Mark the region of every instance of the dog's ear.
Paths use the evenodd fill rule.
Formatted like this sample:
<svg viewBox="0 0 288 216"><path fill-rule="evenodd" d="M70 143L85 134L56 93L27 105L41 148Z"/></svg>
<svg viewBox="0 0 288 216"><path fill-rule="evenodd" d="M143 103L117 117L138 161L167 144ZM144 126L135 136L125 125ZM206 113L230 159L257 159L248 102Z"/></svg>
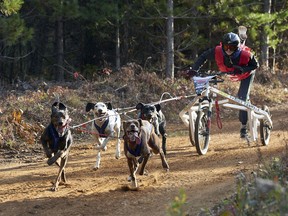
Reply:
<svg viewBox="0 0 288 216"><path fill-rule="evenodd" d="M123 128L125 134L126 132L126 126L127 122L125 121L122 122L122 126Z"/></svg>
<svg viewBox="0 0 288 216"><path fill-rule="evenodd" d="M113 108L111 103L109 102L107 103L106 104L107 108L110 110L114 109Z"/></svg>
<svg viewBox="0 0 288 216"><path fill-rule="evenodd" d="M59 105L59 109L62 110L66 110L66 106L62 103L60 101Z"/></svg>
<svg viewBox="0 0 288 216"><path fill-rule="evenodd" d="M162 105L158 104L153 105L156 107L157 112L159 112L161 110L161 106Z"/></svg>
<svg viewBox="0 0 288 216"><path fill-rule="evenodd" d="M93 109L94 109L95 105L95 103L91 103L89 101L86 106L86 112L88 112Z"/></svg>
<svg viewBox="0 0 288 216"><path fill-rule="evenodd" d="M58 109L58 102L54 102L51 107L51 112L53 113L57 111Z"/></svg>
<svg viewBox="0 0 288 216"><path fill-rule="evenodd" d="M142 103L138 103L136 106L137 111L138 110L141 110L143 108L144 104Z"/></svg>
<svg viewBox="0 0 288 216"><path fill-rule="evenodd" d="M57 106L59 102L54 102L52 105L52 107L56 107Z"/></svg>
<svg viewBox="0 0 288 216"><path fill-rule="evenodd" d="M141 118L138 119L139 125L140 127L143 126L143 123Z"/></svg>

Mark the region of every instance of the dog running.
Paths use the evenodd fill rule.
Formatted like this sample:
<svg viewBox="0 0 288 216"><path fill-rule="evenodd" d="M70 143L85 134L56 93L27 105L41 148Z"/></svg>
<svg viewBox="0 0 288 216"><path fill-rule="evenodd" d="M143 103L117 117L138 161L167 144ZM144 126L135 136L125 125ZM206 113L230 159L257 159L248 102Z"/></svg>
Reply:
<svg viewBox="0 0 288 216"><path fill-rule="evenodd" d="M144 120L147 120L154 125L155 129L155 133L159 136L161 133L162 141L162 149L165 155L166 155L166 140L167 136L166 129L166 121L165 116L162 111L161 108L160 104L151 105L149 104L138 103L136 106L136 108L138 111L138 117Z"/></svg>
<svg viewBox="0 0 288 216"><path fill-rule="evenodd" d="M58 187L61 182L66 183L65 167L68 161L68 157L69 153L73 140L71 132L69 128L69 124L71 120L68 114L68 110L64 104L60 102L56 102L52 105L51 114L51 121L49 125L45 129L41 136L41 142L45 153L48 158L47 164L50 166L55 163L59 166L59 171L56 180L51 189L53 191L57 191Z"/></svg>
<svg viewBox="0 0 288 216"><path fill-rule="evenodd" d="M123 135L124 143L124 151L127 161L130 173L129 180L131 179L132 184L132 188L134 189L138 188L137 178L136 177L136 173L140 164L142 163L139 173L139 175L143 175L146 171L145 168L151 153L158 154L159 152L162 163L162 167L167 171L169 171L169 166L167 162L164 154L162 150L159 145L160 143L160 138L156 134L154 130L154 126L150 122L146 120L138 119L139 120L131 119L133 120L124 121L123 123L124 137Z"/></svg>
<svg viewBox="0 0 288 216"><path fill-rule="evenodd" d="M120 137L121 123L121 119L119 113L115 111L112 107L111 102L106 104L102 102L92 103L88 102L86 106L86 112L93 110L94 115L95 119L92 123L91 128L92 128L92 132L94 135L96 139L96 148L98 151L96 158L96 162L94 167L94 171L100 168L101 156L101 150L106 151L107 149L107 144L110 139L115 138L117 139L116 146L115 158L118 159L120 158Z"/></svg>

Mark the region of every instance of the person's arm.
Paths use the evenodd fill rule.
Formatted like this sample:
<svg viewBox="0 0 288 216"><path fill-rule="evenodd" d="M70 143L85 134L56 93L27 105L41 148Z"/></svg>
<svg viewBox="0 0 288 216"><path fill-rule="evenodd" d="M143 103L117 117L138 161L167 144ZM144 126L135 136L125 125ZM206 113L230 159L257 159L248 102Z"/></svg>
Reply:
<svg viewBox="0 0 288 216"><path fill-rule="evenodd" d="M252 71L258 68L259 66L259 64L257 60L253 54L251 54L251 56L247 66L244 66L242 67L244 72Z"/></svg>
<svg viewBox="0 0 288 216"><path fill-rule="evenodd" d="M207 60L215 60L215 48L211 48L201 54L192 67L193 70L197 71L205 64Z"/></svg>

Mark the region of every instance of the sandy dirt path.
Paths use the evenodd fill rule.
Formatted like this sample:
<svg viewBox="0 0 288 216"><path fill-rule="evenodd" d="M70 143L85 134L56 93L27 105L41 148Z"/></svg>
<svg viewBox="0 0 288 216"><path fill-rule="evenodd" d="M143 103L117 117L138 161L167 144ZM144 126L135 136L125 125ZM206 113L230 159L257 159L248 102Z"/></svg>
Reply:
<svg viewBox="0 0 288 216"><path fill-rule="evenodd" d="M250 173L257 168L260 154L266 161L285 152L285 140L288 136L287 129L288 116L284 114L286 109L280 110L274 107L271 111L274 127L269 146L262 146L258 143L252 143L250 147L244 140L239 139L239 125L236 118L223 123L222 131L214 124L209 150L205 156L199 156L189 142L188 131L182 124L169 126L169 136L167 140L167 158L171 171L167 173L162 170L159 155L153 155L147 166L149 176L138 176L140 188L137 192L124 190L127 186L128 168L124 154L119 160L114 159L115 145L112 141L107 151L102 154L102 164L98 171L92 170L95 160L96 152L92 145L92 141L81 143L76 142L72 148L67 167L67 174L68 184L60 186L59 191L55 192L50 191L51 183L55 178L58 170L56 166L48 166L42 152L36 152L37 162L7 161L3 159L3 151L1 155L2 159L0 166L0 216L19 215L23 216L30 215L55 215L86 216L93 215L142 216L146 215L157 216L167 215L167 209L182 188L188 197L185 209L189 215L197 215L201 208L211 207L216 203L229 196L235 191L235 177L239 172Z"/></svg>

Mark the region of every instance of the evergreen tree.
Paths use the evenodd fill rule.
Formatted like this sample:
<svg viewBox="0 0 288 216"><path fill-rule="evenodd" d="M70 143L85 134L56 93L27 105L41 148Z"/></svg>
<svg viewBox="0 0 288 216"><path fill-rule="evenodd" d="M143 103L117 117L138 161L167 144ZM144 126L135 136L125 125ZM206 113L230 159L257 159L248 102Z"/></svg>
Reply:
<svg viewBox="0 0 288 216"><path fill-rule="evenodd" d="M8 16L14 14L16 14L20 9L23 3L23 0L1 0L0 5L0 12L5 15Z"/></svg>

